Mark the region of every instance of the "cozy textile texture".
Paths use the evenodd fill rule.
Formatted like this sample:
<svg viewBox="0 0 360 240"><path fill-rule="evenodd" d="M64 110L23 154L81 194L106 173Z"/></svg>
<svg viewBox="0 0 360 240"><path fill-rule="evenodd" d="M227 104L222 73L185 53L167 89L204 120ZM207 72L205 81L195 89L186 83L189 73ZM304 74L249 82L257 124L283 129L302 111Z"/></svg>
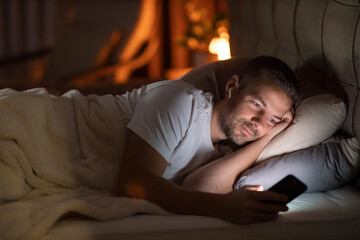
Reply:
<svg viewBox="0 0 360 240"><path fill-rule="evenodd" d="M146 201L115 197L112 192L115 186L124 143L126 138L126 129L114 97L110 95L102 96L91 95L86 97L74 90L67 93L60 97L51 96L43 89L35 89L24 92L17 92L10 89L0 90L0 226L1 239L39 239L60 217L69 212L76 212L96 219L105 220L120 218L140 212L167 214L161 208Z"/></svg>
<svg viewBox="0 0 360 240"><path fill-rule="evenodd" d="M333 135L343 122L346 116L346 104L340 99L331 94L321 94L319 95L312 96L303 100L296 109L293 123L287 129L276 136L265 148L257 159L257 163L261 162L272 157L292 152L314 146L320 143Z"/></svg>

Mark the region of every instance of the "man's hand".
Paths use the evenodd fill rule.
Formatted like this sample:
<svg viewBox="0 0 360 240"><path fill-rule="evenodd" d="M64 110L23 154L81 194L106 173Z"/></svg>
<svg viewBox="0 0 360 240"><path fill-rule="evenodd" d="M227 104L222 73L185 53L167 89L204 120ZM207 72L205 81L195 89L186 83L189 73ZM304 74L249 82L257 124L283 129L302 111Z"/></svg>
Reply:
<svg viewBox="0 0 360 240"><path fill-rule="evenodd" d="M287 128L293 121L293 111L291 110L285 114L282 121L276 124L269 133L270 136L274 137L281 132Z"/></svg>
<svg viewBox="0 0 360 240"><path fill-rule="evenodd" d="M240 189L226 194L221 210L223 211L224 215L222 218L236 223L245 224L262 221L269 221L275 219L280 211L286 211L289 209L285 204L288 196L281 194L268 191L261 192L257 191L253 191L245 189Z"/></svg>

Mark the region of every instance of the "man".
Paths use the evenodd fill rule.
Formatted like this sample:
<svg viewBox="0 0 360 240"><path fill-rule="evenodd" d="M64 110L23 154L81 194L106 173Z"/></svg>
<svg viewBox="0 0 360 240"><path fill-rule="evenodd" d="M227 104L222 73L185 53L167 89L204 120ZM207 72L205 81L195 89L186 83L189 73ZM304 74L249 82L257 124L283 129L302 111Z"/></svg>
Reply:
<svg viewBox="0 0 360 240"><path fill-rule="evenodd" d="M279 211L286 211L286 196L268 191L262 192L243 189L232 191L232 186L238 175L253 164L261 152L270 140L289 125L292 120L291 108L296 98L295 77L287 65L278 59L270 57L258 57L249 62L240 72L229 79L225 88L225 98L214 105L211 94L205 93L182 81L169 81L154 83L119 97L119 104L129 119L128 127L131 131L124 151L117 189L119 195L144 199L156 203L168 211L181 214L207 215L238 223L250 223L256 221L267 221L276 218ZM213 146L223 140L229 140L239 145L251 142L237 151L220 158Z"/></svg>

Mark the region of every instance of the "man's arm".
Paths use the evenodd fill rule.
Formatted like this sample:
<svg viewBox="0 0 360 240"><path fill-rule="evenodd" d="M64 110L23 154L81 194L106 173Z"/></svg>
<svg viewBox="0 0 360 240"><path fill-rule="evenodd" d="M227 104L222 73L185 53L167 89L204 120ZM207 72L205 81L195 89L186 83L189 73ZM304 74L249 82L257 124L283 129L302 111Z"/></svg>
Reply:
<svg viewBox="0 0 360 240"><path fill-rule="evenodd" d="M200 191L218 193L230 193L233 189L233 185L240 173L249 168L254 163L271 139L286 128L292 121L293 117L290 111L284 118L284 120L276 125L270 132L259 139L234 152L198 168L189 174L185 179L182 185L187 188Z"/></svg>
<svg viewBox="0 0 360 240"><path fill-rule="evenodd" d="M168 211L180 214L190 214L211 216L238 223L250 223L258 220L260 213L263 221L274 219L277 215L279 211L287 211L286 205L268 203L271 202L285 202L287 198L285 195L271 192L259 192L246 190L242 189L225 194L218 194L201 192L184 188L168 181L161 177L167 165L167 161L154 149L145 141L134 133L131 133L127 141L122 161L117 188L117 193L121 196L133 197L147 200L157 204Z"/></svg>

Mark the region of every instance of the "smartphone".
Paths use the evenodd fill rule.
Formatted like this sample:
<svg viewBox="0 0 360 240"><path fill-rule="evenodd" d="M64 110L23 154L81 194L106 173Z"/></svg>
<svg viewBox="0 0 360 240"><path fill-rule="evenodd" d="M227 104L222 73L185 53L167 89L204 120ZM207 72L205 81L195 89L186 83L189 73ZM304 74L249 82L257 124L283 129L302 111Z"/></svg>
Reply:
<svg viewBox="0 0 360 240"><path fill-rule="evenodd" d="M271 191L286 194L288 197L286 204L288 203L301 194L307 190L307 186L297 178L295 176L291 175L287 175L287 176L274 185L269 189L267 190Z"/></svg>

